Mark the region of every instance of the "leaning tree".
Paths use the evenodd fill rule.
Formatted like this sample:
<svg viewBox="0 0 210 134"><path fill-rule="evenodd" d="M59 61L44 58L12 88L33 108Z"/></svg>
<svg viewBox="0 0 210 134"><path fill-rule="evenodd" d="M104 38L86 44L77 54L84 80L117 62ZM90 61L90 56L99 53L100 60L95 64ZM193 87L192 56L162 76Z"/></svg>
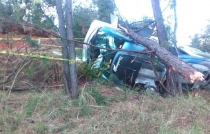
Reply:
<svg viewBox="0 0 210 134"><path fill-rule="evenodd" d="M151 0L152 4L153 12L155 20L157 30L157 34L160 46L169 46L169 44L167 34L165 29L164 20L163 18L159 0ZM166 66L167 68L167 72L166 79L167 89L171 92L175 93L175 92L177 88L179 92L182 93L181 85L179 80L178 79L178 75L172 70L170 66ZM176 28L177 22L176 23L177 18L176 13L176 0L173 0L174 8L174 15L175 21L174 32L176 32ZM176 42L176 33L174 33L174 46L175 50L177 50ZM176 52L176 56L178 56L178 55L177 51L174 52Z"/></svg>
<svg viewBox="0 0 210 134"><path fill-rule="evenodd" d="M165 85L162 80L158 80L164 89L173 94L177 91L181 92L180 85L178 82L177 75L173 75L172 76L173 72L180 75L188 81L192 83L194 82L203 80L203 74L196 70L188 64L182 61L176 56L171 54L165 46L169 45L164 23L162 14L160 6L159 0L151 0L152 4L155 21L157 30L157 34L159 42L159 44L156 42L152 40L142 36L136 33L132 30L125 24L127 23L122 23L118 26L123 29L125 29L124 30L128 36L134 40L139 44L141 44L147 48L152 54L157 56L160 60L167 68L166 86Z"/></svg>

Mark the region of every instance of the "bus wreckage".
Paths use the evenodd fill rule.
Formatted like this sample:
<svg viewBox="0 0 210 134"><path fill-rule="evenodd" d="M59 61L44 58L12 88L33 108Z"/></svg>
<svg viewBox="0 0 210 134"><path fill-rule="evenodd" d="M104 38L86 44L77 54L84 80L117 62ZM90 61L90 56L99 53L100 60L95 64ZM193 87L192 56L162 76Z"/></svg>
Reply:
<svg viewBox="0 0 210 134"><path fill-rule="evenodd" d="M149 56L148 53L143 52L147 50L145 46L138 44L127 36L122 30L115 27L111 24L110 24L96 20L92 22L92 23L87 33L84 42L87 44L83 44L83 61L89 63L93 62L93 68L108 67L108 74L106 70L102 75L103 78L114 81L115 84L125 84L134 87L138 85L146 89L154 90L162 86L159 86L160 83L156 80L164 80L166 76L166 69L165 65L158 60L157 56ZM191 83L181 76L178 77L182 85L183 89L199 89L201 88L210 89L210 54L188 46L183 47L178 47L178 58L203 74L204 80ZM145 37L152 39L151 34L148 30L143 29L140 34ZM172 46L170 46L170 53L175 55L175 48ZM151 60L154 63L151 66Z"/></svg>

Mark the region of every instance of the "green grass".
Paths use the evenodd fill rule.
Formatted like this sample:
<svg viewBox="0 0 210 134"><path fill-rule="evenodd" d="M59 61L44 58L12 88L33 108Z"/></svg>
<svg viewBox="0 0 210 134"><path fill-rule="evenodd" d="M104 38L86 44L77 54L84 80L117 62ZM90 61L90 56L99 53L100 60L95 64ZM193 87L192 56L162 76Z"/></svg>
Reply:
<svg viewBox="0 0 210 134"><path fill-rule="evenodd" d="M28 133L46 134L51 133L77 133L81 134L104 133L127 133L134 134L138 133L145 134L151 133L166 134L202 134L209 133L210 129L208 125L210 121L210 110L209 99L205 96L210 95L209 91L202 91L200 97L193 97L190 93L186 96L178 98L160 98L153 94L144 93L138 94L137 92L126 89L116 88L114 85L102 84L106 82L101 81L99 82L88 82L85 86L80 88L80 96L76 100L72 100L67 96L65 95L63 90L55 90L42 92L28 91L19 93L17 92L12 92L9 99L3 91L0 91L0 133L13 133L17 134Z"/></svg>
<svg viewBox="0 0 210 134"><path fill-rule="evenodd" d="M37 122L39 123L36 123L35 130L36 133L41 134L47 134L47 128L46 123L41 122Z"/></svg>
<svg viewBox="0 0 210 134"><path fill-rule="evenodd" d="M36 109L38 105L39 101L39 97L37 96L38 97L29 98L27 101L25 108L25 113L27 117L32 115Z"/></svg>

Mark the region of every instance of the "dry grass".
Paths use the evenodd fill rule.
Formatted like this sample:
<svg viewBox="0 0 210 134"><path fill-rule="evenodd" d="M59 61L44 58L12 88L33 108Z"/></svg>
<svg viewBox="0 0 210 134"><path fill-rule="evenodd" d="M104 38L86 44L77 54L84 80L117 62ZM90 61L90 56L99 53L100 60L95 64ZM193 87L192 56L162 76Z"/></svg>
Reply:
<svg viewBox="0 0 210 134"><path fill-rule="evenodd" d="M76 100L71 100L64 94L62 89L39 92L32 91L22 92L13 92L8 99L7 94L2 91L0 93L0 133L29 134L33 133L38 134L70 134L79 133L83 134L91 133L89 134L100 133L102 134L107 133L129 133L134 134L138 133L147 134L168 134L166 133L174 134L178 133L189 134L202 134L210 133L210 129L208 125L210 122L210 118L209 91L201 91L199 97L193 97L193 95L177 98L161 98L151 93L147 93L139 94L135 92L124 89L116 88L114 85L106 86L101 83L95 83L87 84L80 89L80 97Z"/></svg>

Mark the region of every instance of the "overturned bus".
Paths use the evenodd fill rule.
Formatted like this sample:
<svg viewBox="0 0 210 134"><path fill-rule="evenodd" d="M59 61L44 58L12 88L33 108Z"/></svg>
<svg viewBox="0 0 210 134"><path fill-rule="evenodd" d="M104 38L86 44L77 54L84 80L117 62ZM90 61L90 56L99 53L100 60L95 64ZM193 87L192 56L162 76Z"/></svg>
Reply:
<svg viewBox="0 0 210 134"><path fill-rule="evenodd" d="M115 84L124 84L128 85L132 87L139 85L144 88L153 90L160 87L157 79L164 81L166 72L166 67L160 62L156 56L150 57L147 53L143 53L146 49L143 45L137 44L127 36L122 30L117 28L110 24L96 20L92 22L92 23L87 33L84 42L87 44L83 44L83 61L89 63L94 62L92 69L106 66L108 69L108 74L107 71L102 74L102 77L109 80L114 81ZM185 62L189 64L196 69L204 74L204 80L200 82L190 83L180 76L179 75L180 79L179 79L183 86L183 88L188 88L192 89L205 88L210 89L210 75L209 77L210 69L210 54L201 51L191 47L178 47L178 57ZM151 38L151 32L147 29L143 29L139 34ZM172 46L170 46L170 50L172 54L174 54L175 48ZM152 59L154 65L152 66L150 65ZM187 51L192 48L195 51ZM154 73L154 68L156 73Z"/></svg>

